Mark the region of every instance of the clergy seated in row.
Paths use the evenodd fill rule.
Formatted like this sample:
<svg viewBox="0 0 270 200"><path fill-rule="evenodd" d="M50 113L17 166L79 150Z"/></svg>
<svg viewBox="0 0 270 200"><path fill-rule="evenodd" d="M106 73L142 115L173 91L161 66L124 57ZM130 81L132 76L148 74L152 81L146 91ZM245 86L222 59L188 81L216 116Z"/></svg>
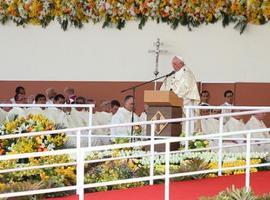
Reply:
<svg viewBox="0 0 270 200"><path fill-rule="evenodd" d="M209 118L205 119L197 120L195 124L195 132L205 134L214 134L219 132L219 119L217 118ZM205 116L210 115L210 109L201 109L200 112L200 116ZM210 142L210 146L213 147L217 145L217 140L211 140ZM206 107L209 105L203 104L201 105ZM220 113L216 113L214 114L218 114Z"/></svg>
<svg viewBox="0 0 270 200"><path fill-rule="evenodd" d="M252 115L248 122L246 124L246 128L247 130L258 129L263 129L267 128L263 121L264 116L265 118L265 113L260 113ZM262 144L255 144L251 145L251 151L256 152L269 152L270 150L270 141L269 139L268 143ZM251 138L263 138L270 139L270 135L269 132L260 132L256 133L252 133L251 135ZM258 141L251 141L254 142L268 142L266 141L262 141L256 140Z"/></svg>
<svg viewBox="0 0 270 200"><path fill-rule="evenodd" d="M125 97L124 102L124 107L120 107L116 113L116 114L112 116L111 124L117 124L128 123L132 122L132 115L132 111L134 107L134 100L133 96L129 95ZM132 128L127 126L123 127L121 127L111 128L111 135L115 136L123 135L127 136L132 134L131 133ZM137 113L133 113L134 114L134 118L133 121L136 122L140 121L139 117L135 114ZM114 140L113 137L112 140Z"/></svg>
<svg viewBox="0 0 270 200"><path fill-rule="evenodd" d="M241 116L231 116L224 126L224 132L231 132L242 131L246 130L246 127L244 122L242 118L241 120ZM243 146L239 146L233 147L224 148L224 152L231 152L235 153L244 152L246 148L245 148L244 144ZM239 145L245 143L245 141L243 140L225 140L224 138L223 143L224 146L233 145ZM246 135L244 134L239 134L235 135L227 136L227 138L245 138ZM236 112L240 112L238 111L233 111Z"/></svg>
<svg viewBox="0 0 270 200"><path fill-rule="evenodd" d="M26 116L30 114L35 115L44 114L44 112L46 108L44 107L29 107L31 108L27 108L25 111L25 114ZM37 94L35 98L35 103L38 104L44 104L46 103L46 99L45 95L41 94Z"/></svg>
<svg viewBox="0 0 270 200"><path fill-rule="evenodd" d="M100 105L100 111L95 112L95 113L93 116L93 125L97 126L104 125L109 125L111 122L113 114L112 115L111 108L111 103L112 102L104 100L106 101L102 101ZM110 138L106 137L93 137L92 140L92 146L105 145L110 144ZM106 128L102 129L96 129L92 131L92 134L95 135L110 135L110 130L109 128Z"/></svg>
<svg viewBox="0 0 270 200"><path fill-rule="evenodd" d="M234 93L230 90L228 90L224 92L224 97L225 101L224 104L220 105L223 106L233 106L234 97ZM220 113L224 114L226 113L230 113L233 111L230 109L222 109L222 112ZM224 124L228 121L230 117L224 117Z"/></svg>
<svg viewBox="0 0 270 200"><path fill-rule="evenodd" d="M24 108L18 107L14 107L7 113L6 118L6 120L11 121L12 121L18 117L24 117L25 115L25 113ZM18 104L24 104L26 103L26 99L24 94L16 94L14 98L15 103Z"/></svg>
<svg viewBox="0 0 270 200"><path fill-rule="evenodd" d="M64 108L58 107L50 107L44 111L44 115L49 119L57 124L60 124L64 127L69 127L67 113L66 113ZM59 94L55 96L54 100L54 104L65 104L65 97L61 94Z"/></svg>

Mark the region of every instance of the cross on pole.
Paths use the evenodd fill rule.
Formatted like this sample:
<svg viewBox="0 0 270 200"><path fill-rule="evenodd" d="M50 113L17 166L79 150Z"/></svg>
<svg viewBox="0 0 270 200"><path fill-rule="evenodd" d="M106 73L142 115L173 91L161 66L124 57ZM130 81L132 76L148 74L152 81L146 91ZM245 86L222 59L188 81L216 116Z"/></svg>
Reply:
<svg viewBox="0 0 270 200"><path fill-rule="evenodd" d="M150 50L147 52L151 53L155 53L156 57L155 62L155 66L154 75L156 79L159 73L159 59L160 53L167 53L167 50L164 50L160 49L160 45L161 46L164 44L162 43L161 43L159 38L158 37L156 42L154 42L155 50ZM154 89L156 90L157 83L155 80L155 84Z"/></svg>

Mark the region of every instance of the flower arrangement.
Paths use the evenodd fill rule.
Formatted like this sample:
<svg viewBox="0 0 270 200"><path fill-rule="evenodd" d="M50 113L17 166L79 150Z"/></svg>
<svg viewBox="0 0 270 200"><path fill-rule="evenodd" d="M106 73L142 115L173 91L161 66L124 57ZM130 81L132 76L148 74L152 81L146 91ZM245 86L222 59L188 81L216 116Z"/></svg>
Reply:
<svg viewBox="0 0 270 200"><path fill-rule="evenodd" d="M52 150L60 148L64 145L67 140L67 136L63 133L58 134L50 135L44 135L28 138L22 137L18 139L7 139L0 142L0 154L13 153L26 153L39 151L39 152L43 151ZM0 135L15 134L20 134L32 132L55 130L60 127L56 127L55 124L42 115L28 115L30 116L15 119L14 121L7 121L0 125Z"/></svg>
<svg viewBox="0 0 270 200"><path fill-rule="evenodd" d="M13 172L11 173L0 174L0 192L10 191L27 190L31 189L30 185L35 185L38 187L45 188L58 187L66 185L73 185L76 181L76 166L68 166L66 167L62 167L46 168ZM1 154L15 154L36 152L49 151L63 148L67 140L65 133L58 133L58 134L29 137L24 137L13 139L0 140L0 150ZM15 134L23 134L31 132L36 132L50 130L55 130L59 128L52 122L42 115L30 115L24 118L18 118L13 121L5 121L0 127L0 135ZM5 169L21 168L33 166L39 166L49 164L74 162L69 155L60 155L56 156L49 156L3 161L0 162L0 170ZM7 183L13 183L8 185Z"/></svg>
<svg viewBox="0 0 270 200"><path fill-rule="evenodd" d="M112 161L101 162L87 165L85 171L86 172L85 181L88 183L111 181L121 179L149 176L150 158L146 156L141 158L124 159ZM187 172L210 169L217 169L218 155L216 152L198 152L194 153L173 153L170 157L170 172L173 173ZM150 153L142 150L122 149L120 150L97 152L92 152L88 155L87 160L92 160L104 158L130 156L145 155ZM223 158L223 167L228 167L245 166L245 153L224 153ZM157 155L154 159L154 171L155 175L161 175L165 173L165 159L164 155ZM257 164L264 163L269 153L251 153L251 164ZM140 183L117 186L100 187L90 190L93 191L97 191L133 187L139 185L145 185L149 183L145 182L138 182ZM203 175L198 175L176 178L176 180L180 180L195 179L207 177L213 177L217 176L217 172L213 174ZM229 170L222 172L226 175L231 175L245 172L242 170ZM259 168L252 168L250 172L257 172Z"/></svg>
<svg viewBox="0 0 270 200"><path fill-rule="evenodd" d="M189 149L199 149L206 148L210 147L209 141L208 140L204 140L200 139L202 140L195 140L189 141ZM180 146L180 148L178 149L183 150L185 146L184 147L184 143L181 143ZM192 134L195 136L202 135L202 133L199 132L197 133ZM180 137L185 137L185 133L183 131L180 135Z"/></svg>
<svg viewBox="0 0 270 200"><path fill-rule="evenodd" d="M93 0L0 0L0 20L3 24L7 21L12 21L19 26L24 26L28 24L39 25L46 27L49 23L55 19L60 23L61 27L65 30L71 25L80 28L86 23L91 22L95 23L99 22L103 22L103 27L110 26L115 26L119 29L123 28L128 21L139 21L139 28L142 28L148 20L166 23L174 29L181 25L186 26L191 30L192 27L197 27L203 24L215 23L221 19L224 27L232 22L236 24L235 28L240 29L242 34L247 24L264 24L270 21L270 4L268 0L260 0L256 1L252 0L154 0Z"/></svg>

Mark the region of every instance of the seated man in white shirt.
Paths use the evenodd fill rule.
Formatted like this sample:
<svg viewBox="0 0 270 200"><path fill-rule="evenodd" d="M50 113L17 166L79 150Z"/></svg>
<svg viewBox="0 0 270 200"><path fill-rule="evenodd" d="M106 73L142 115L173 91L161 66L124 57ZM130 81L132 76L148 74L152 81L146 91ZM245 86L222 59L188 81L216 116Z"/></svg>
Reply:
<svg viewBox="0 0 270 200"><path fill-rule="evenodd" d="M226 90L224 93L225 102L221 105L219 106L233 106L234 99L234 95L233 91L230 90ZM226 113L230 113L233 111L230 109L222 109L222 113L221 111L222 114ZM229 117L224 117L224 125L229 119Z"/></svg>
<svg viewBox="0 0 270 200"><path fill-rule="evenodd" d="M124 107L120 107L115 115L112 116L112 119L111 124L117 124L128 123L132 122L132 111L134 108L134 100L133 96L129 95L125 97L124 103ZM127 127L123 127L111 128L111 135L131 135L131 131L132 129L133 128L125 126ZM138 115L137 117L136 113L133 113L134 115L133 121L136 122L140 121Z"/></svg>
<svg viewBox="0 0 270 200"><path fill-rule="evenodd" d="M25 110L26 114L27 115L31 114L34 115L40 114L45 115L45 112L44 114L45 107L31 107ZM37 94L35 98L35 103L38 104L46 104L46 96L42 94Z"/></svg>
<svg viewBox="0 0 270 200"><path fill-rule="evenodd" d="M12 121L16 119L21 117L25 117L26 116L25 109L21 107L14 107L8 112L7 116L7 120L10 121ZM15 100L15 104L26 104L26 99L24 94L16 94L14 98Z"/></svg>
<svg viewBox="0 0 270 200"><path fill-rule="evenodd" d="M93 119L93 125L98 125L96 126L103 125L108 125L111 123L112 117L113 116L111 112L111 102L106 100L105 100L101 102L100 107L100 111L98 111L94 114ZM92 140L92 145L96 146L99 145L103 145L110 144L110 139L105 137L94 137ZM110 135L110 129L106 128L104 129L96 129L91 132L95 135Z"/></svg>
<svg viewBox="0 0 270 200"><path fill-rule="evenodd" d="M68 115L63 110L63 108L59 107L50 107L50 109L46 109L44 113L45 113L45 116L49 118L49 119L55 123L67 128L69 127L68 122ZM59 94L54 97L54 104L65 104L65 97L61 94Z"/></svg>
<svg viewBox="0 0 270 200"><path fill-rule="evenodd" d="M15 96L17 95L17 94L21 94L25 96L26 95L25 88L21 86L17 86L19 87L16 87L15 91L15 95L14 97L10 99L10 100L12 104L16 104Z"/></svg>
<svg viewBox="0 0 270 200"><path fill-rule="evenodd" d="M246 130L246 127L241 116L232 116L234 117L230 117L228 121L224 126L224 132L231 132L242 131ZM227 152L240 153L245 152L246 149L245 146L236 146L238 147L234 147L224 148L224 151ZM225 146L230 145L241 144L245 143L245 140L223 140L223 145ZM246 135L244 134L236 134L238 135L227 136L230 138L246 138ZM238 111L233 111L236 112L240 112Z"/></svg>
<svg viewBox="0 0 270 200"><path fill-rule="evenodd" d="M265 129L267 128L264 123L263 120L265 116L265 113L260 113L252 115L248 122L246 123L246 127L248 130L257 129ZM269 143L263 144L259 144L251 145L251 151L256 152L269 152L270 150L270 141L269 139ZM270 135L269 132L260 132L256 133L252 133L251 136L253 138L266 138L270 139ZM251 142L267 142L265 141L254 141L254 140Z"/></svg>

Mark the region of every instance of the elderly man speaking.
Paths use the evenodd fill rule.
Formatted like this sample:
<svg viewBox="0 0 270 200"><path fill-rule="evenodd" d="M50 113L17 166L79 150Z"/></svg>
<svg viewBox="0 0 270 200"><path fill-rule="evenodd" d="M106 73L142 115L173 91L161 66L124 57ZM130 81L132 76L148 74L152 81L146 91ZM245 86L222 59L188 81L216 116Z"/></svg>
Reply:
<svg viewBox="0 0 270 200"><path fill-rule="evenodd" d="M164 81L160 89L161 90L169 91L170 90L174 92L178 97L183 98L184 102L184 106L191 105L198 105L200 101L200 97L195 77L192 71L188 68L185 65L183 58L182 58L178 56L174 56L172 59L172 65L175 72L176 73L171 76L167 77Z"/></svg>

